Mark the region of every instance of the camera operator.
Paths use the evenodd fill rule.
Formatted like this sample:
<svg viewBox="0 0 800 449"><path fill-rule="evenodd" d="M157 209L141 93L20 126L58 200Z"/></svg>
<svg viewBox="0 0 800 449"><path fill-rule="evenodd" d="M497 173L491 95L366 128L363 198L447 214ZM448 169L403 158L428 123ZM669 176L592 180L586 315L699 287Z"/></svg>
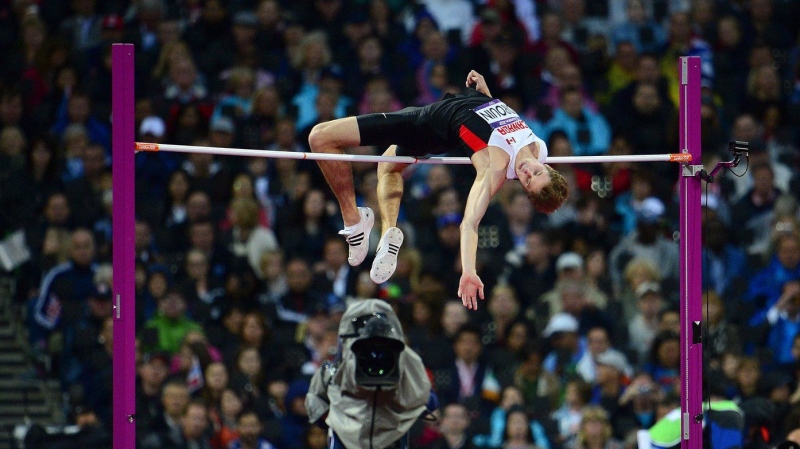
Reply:
<svg viewBox="0 0 800 449"><path fill-rule="evenodd" d="M420 357L404 343L404 335L398 318L389 304L376 298L353 302L343 315L339 327L340 351L335 362L323 364L314 374L306 401L309 422L328 426L333 440L330 447L337 449L405 449L408 445L407 434L418 418L428 411L435 409L437 399L431 391L431 384Z"/></svg>

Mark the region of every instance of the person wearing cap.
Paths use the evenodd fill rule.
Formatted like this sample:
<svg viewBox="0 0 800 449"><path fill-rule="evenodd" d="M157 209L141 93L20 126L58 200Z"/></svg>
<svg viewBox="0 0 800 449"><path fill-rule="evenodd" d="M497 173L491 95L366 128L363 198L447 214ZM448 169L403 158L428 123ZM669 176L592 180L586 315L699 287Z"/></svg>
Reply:
<svg viewBox="0 0 800 449"><path fill-rule="evenodd" d="M629 322L628 326L629 344L628 348L637 354L637 360L642 361L646 359L650 346L658 331L659 315L664 306L663 298L660 286L657 282L648 281L640 284L634 293L636 300L636 313Z"/></svg>
<svg viewBox="0 0 800 449"><path fill-rule="evenodd" d="M577 375L577 364L586 351L586 343L579 333L579 321L569 313L562 312L552 315L543 332L543 336L550 341L552 349L542 362L542 366L545 371L557 376L562 382L573 376Z"/></svg>
<svg viewBox="0 0 800 449"><path fill-rule="evenodd" d="M609 255L609 269L615 291L621 291L623 279L622 275L625 262L640 257L649 259L659 268L662 279L666 282L677 284L680 270L678 246L672 238L667 238L662 231L662 221L666 210L662 200L652 196L643 201L637 211L637 225L636 230L618 242Z"/></svg>
<svg viewBox="0 0 800 449"><path fill-rule="evenodd" d="M364 145L388 146L385 156L403 155L416 157L458 149L470 157L477 174L467 201L460 237L462 275L459 284L458 294L467 308L476 309L478 298L484 299L483 283L477 273L478 226L489 205L490 200L507 179L518 179L537 210L548 214L559 208L567 196L567 183L560 174L544 164L547 151L546 144L534 134L512 109L499 100L493 100L483 76L473 70L467 76L465 93L447 95L441 100L430 105L391 113L379 113L341 119L317 125L308 137L311 152L342 154L345 147ZM409 164L378 163L378 194L381 211L382 235L370 274L375 283L382 283L390 278L397 266L397 254L403 241L402 231L396 227L403 187L402 172ZM350 245L349 263L356 267L365 260L369 249L368 237L374 223L374 211L365 207L357 207L351 166L342 162L317 161L339 203L345 227L341 232Z"/></svg>
<svg viewBox="0 0 800 449"><path fill-rule="evenodd" d="M591 403L599 405L609 412L613 419L620 407L618 402L624 390L623 380L631 370L627 360L621 352L610 349L595 356L596 370L596 374L593 385L592 396Z"/></svg>
<svg viewBox="0 0 800 449"><path fill-rule="evenodd" d="M579 254L574 252L569 251L561 254L556 260L555 266L556 276L556 280L554 288L542 294L538 302L547 305L549 316L563 311L563 294L564 286L571 282L577 282L582 284L583 295L588 303L602 309L608 302L606 295L596 287L586 282L585 281L585 266L583 257Z"/></svg>

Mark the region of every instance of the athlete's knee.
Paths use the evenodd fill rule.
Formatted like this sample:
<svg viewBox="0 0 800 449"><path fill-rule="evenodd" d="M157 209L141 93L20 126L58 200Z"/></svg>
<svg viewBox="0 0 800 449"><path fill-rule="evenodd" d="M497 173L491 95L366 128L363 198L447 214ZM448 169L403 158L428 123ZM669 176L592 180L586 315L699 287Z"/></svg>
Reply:
<svg viewBox="0 0 800 449"><path fill-rule="evenodd" d="M329 124L325 123L319 123L313 127L308 137L308 141L311 151L317 152L318 151L322 151L327 145L330 141L327 130Z"/></svg>

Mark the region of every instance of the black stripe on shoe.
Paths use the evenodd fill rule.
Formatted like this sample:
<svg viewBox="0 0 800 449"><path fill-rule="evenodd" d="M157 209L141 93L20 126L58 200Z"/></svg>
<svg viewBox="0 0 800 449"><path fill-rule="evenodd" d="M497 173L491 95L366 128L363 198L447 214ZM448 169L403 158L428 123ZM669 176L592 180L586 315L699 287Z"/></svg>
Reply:
<svg viewBox="0 0 800 449"><path fill-rule="evenodd" d="M348 243L352 245L356 245L360 243L364 240L364 234L363 232L352 236L347 239Z"/></svg>

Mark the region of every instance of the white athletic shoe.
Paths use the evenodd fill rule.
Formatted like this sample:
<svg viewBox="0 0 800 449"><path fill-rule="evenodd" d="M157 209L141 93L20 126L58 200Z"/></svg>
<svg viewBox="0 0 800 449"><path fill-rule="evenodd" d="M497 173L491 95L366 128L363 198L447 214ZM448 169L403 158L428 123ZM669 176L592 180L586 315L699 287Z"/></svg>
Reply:
<svg viewBox="0 0 800 449"><path fill-rule="evenodd" d="M371 278L376 284L380 284L388 280L393 274L397 266L397 257L399 250L404 238L402 231L396 227L390 227L382 237L379 243L377 253L372 265L370 273Z"/></svg>
<svg viewBox="0 0 800 449"><path fill-rule="evenodd" d="M367 207L359 207L358 209L361 219L359 223L353 226L350 230L346 229L338 232L344 236L349 246L349 254L348 261L351 266L358 266L363 262L367 255L369 247L369 236L374 223L374 214L371 208Z"/></svg>

